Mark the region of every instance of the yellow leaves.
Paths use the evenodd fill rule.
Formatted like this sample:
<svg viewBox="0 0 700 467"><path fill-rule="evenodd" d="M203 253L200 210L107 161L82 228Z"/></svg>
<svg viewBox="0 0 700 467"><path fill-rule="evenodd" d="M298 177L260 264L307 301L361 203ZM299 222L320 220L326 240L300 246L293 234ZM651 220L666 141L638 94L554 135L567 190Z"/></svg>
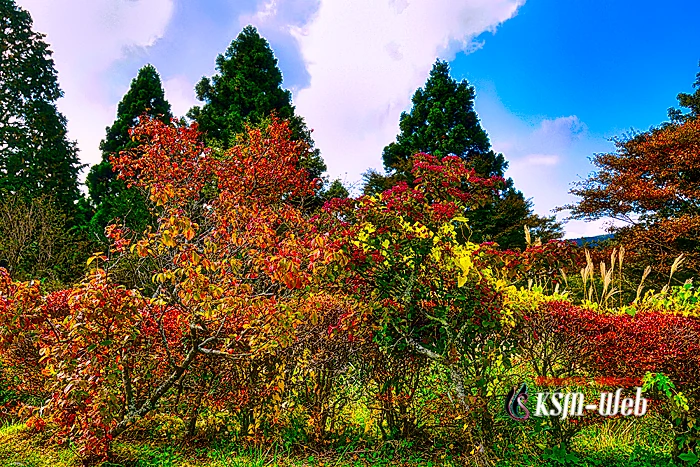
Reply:
<svg viewBox="0 0 700 467"><path fill-rule="evenodd" d="M162 244L167 247L175 247L176 245L175 241L170 231L166 230L162 233L161 242Z"/></svg>
<svg viewBox="0 0 700 467"><path fill-rule="evenodd" d="M175 247L177 243L176 240L180 234L187 242L191 241L195 238L197 230L199 226L186 217L178 217L172 216L161 225L161 243L167 247Z"/></svg>
<svg viewBox="0 0 700 467"><path fill-rule="evenodd" d="M55 367L51 364L48 364L43 368L41 372L43 376L51 377L55 375L56 373Z"/></svg>
<svg viewBox="0 0 700 467"><path fill-rule="evenodd" d="M41 347L39 351L40 356L39 363L41 363L51 357L51 347Z"/></svg>
<svg viewBox="0 0 700 467"><path fill-rule="evenodd" d="M365 252L369 251L370 247L368 244L371 234L376 233L376 228L372 223L365 222L360 230L357 235L357 239L352 242L356 247L362 247Z"/></svg>
<svg viewBox="0 0 700 467"><path fill-rule="evenodd" d="M463 256L456 259L455 261L461 272L458 276L458 287L462 287L466 282L470 271L473 265L471 258L467 256Z"/></svg>
<svg viewBox="0 0 700 467"><path fill-rule="evenodd" d="M143 239L132 245L131 244L130 251L133 255L134 251L136 251L139 257L146 257L154 252L149 248L150 243L147 239Z"/></svg>
<svg viewBox="0 0 700 467"><path fill-rule="evenodd" d="M190 256L192 264L192 265L196 266L200 264L201 258L201 256L195 251L191 251Z"/></svg>
<svg viewBox="0 0 700 467"><path fill-rule="evenodd" d="M434 235L425 225L421 224L415 223L412 227L413 232L415 233L417 237L421 239L425 239L433 237Z"/></svg>
<svg viewBox="0 0 700 467"><path fill-rule="evenodd" d="M160 189L155 187L151 187L150 194L150 199L155 202L157 206L162 206L167 203L170 198L174 197L175 193L172 186L167 186Z"/></svg>
<svg viewBox="0 0 700 467"><path fill-rule="evenodd" d="M468 275L466 274L460 274L458 277L458 287L463 287L466 282Z"/></svg>
<svg viewBox="0 0 700 467"><path fill-rule="evenodd" d="M454 259L454 265L459 269L458 282L458 287L462 287L466 282L470 273L473 269L481 275L479 271L474 268L472 257L473 252L479 247L469 241L466 245L457 245L453 248L455 256Z"/></svg>
<svg viewBox="0 0 700 467"><path fill-rule="evenodd" d="M211 287L210 285L209 293L211 294L212 298L217 299L221 298L224 294L224 290L222 287L213 285Z"/></svg>
<svg viewBox="0 0 700 467"><path fill-rule="evenodd" d="M86 261L86 266L90 266L91 263L96 260L100 260L105 261L108 259L103 253L104 252L98 252L94 254Z"/></svg>
<svg viewBox="0 0 700 467"><path fill-rule="evenodd" d="M464 274L468 274L471 269L473 265L473 262L470 257L466 256L464 256L458 259L458 265Z"/></svg>
<svg viewBox="0 0 700 467"><path fill-rule="evenodd" d="M152 278L152 282L156 283L163 283L172 278L173 276L172 272L168 271L166 271L166 272L154 274Z"/></svg>
<svg viewBox="0 0 700 467"><path fill-rule="evenodd" d="M439 262L441 258L442 252L441 248L440 248L436 246L432 248L431 249L431 257L437 262Z"/></svg>

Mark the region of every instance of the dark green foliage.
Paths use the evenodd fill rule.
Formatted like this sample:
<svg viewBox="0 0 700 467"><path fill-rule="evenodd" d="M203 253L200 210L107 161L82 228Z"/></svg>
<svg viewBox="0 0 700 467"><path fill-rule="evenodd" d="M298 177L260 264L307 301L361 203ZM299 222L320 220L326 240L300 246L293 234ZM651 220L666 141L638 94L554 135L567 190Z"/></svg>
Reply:
<svg viewBox="0 0 700 467"><path fill-rule="evenodd" d="M473 105L475 95L474 88L464 80L458 83L450 76L447 62L437 60L424 87L417 90L412 99L413 107L410 113L403 112L400 118L400 133L395 142L388 145L383 152L384 169L409 179L410 156L418 152L424 152L440 157L456 155L470 162L477 173L483 176L502 176L507 166L503 155L492 153L488 136L481 126Z"/></svg>
<svg viewBox="0 0 700 467"><path fill-rule="evenodd" d="M151 219L144 195L135 189L128 189L122 180L118 180L109 161L109 156L131 148L135 145L129 134L129 129L137 124L140 117L145 114L167 123L173 118L170 104L166 101L160 77L155 68L149 64L140 69L136 78L132 80L130 88L118 105L117 117L112 126L106 129L106 137L101 143L100 148L103 154L101 162L91 168L87 181L90 197L95 207L95 212L90 223L90 234L103 239L104 228L113 221L118 219L131 229L142 230L149 224Z"/></svg>
<svg viewBox="0 0 700 467"><path fill-rule="evenodd" d="M349 197L349 191L345 187L339 179L334 180L322 194L323 199L326 201L336 198L344 199Z"/></svg>
<svg viewBox="0 0 700 467"><path fill-rule="evenodd" d="M44 35L32 31L32 21L29 13L17 6L13 0L0 0L0 98L0 191L8 195L21 192L29 197L51 195L58 207L72 219L76 213L76 201L81 197L78 186L78 175L82 167L77 156L75 143L67 139L66 118L57 110L56 102L62 95L50 51L43 39Z"/></svg>
<svg viewBox="0 0 700 467"><path fill-rule="evenodd" d="M530 230L532 238L539 238L544 242L562 237L564 232L561 225L556 221L554 216L548 217L542 217L532 213L532 202L525 199L522 193L512 187L512 179L507 179L508 184L499 197L494 197L491 203L470 213L470 226L472 230L471 240L476 242L493 241L505 248L525 248L524 226L527 226Z"/></svg>
<svg viewBox="0 0 700 467"><path fill-rule="evenodd" d="M437 60L424 87L417 90L412 99L413 105L411 111L402 113L400 120L400 133L395 141L384 148L383 161L387 176L374 171L369 171L363 174L365 194L379 193L401 181L412 182L410 157L420 151L442 157L453 154L467 161L479 177L504 177L508 164L503 155L495 153L474 109L475 90L466 80L458 82L450 76L449 67L446 61ZM562 228L551 218L542 218L532 213L531 204L514 186L511 178L504 180L500 193L490 203L470 213L471 240L476 242L493 241L504 247L525 247L523 227L528 224L543 240L562 237Z"/></svg>
<svg viewBox="0 0 700 467"><path fill-rule="evenodd" d="M253 26L247 26L230 45L224 54L217 57L216 62L217 74L211 78L203 77L196 87L197 98L206 103L201 107L195 107L189 111L189 116L197 121L200 129L208 138L216 140L226 147L233 145L236 134L243 131L243 125L246 120L254 124L259 123L274 110L280 118L289 119L294 115L294 109L291 104L291 93L281 87L282 75L277 66L277 61L267 41L261 37Z"/></svg>
<svg viewBox="0 0 700 467"><path fill-rule="evenodd" d="M362 175L363 184L362 186L363 194L368 195L376 194L388 189L393 185L393 177L381 173L377 170L372 168L365 171Z"/></svg>
<svg viewBox="0 0 700 467"><path fill-rule="evenodd" d="M678 93L677 98L680 106L689 110L684 114L680 109L674 108L669 109L669 118L676 123L681 123L686 120L692 118L696 118L700 116L700 71L696 75L696 80L693 85L696 91L692 94L684 93Z"/></svg>
<svg viewBox="0 0 700 467"><path fill-rule="evenodd" d="M267 41L259 35L255 27L247 25L224 53L216 58L216 69L218 73L211 78L203 77L196 87L197 98L205 103L202 107L195 106L188 112L188 116L196 121L204 134L209 144L226 149L234 145L236 134L242 132L246 123L257 125L274 113L280 118L290 120L290 126L296 139L305 141L310 147L308 157L300 163L308 170L311 178L320 178L326 168L318 149L315 149L310 130L306 126L303 118L297 115L291 101L291 92L282 88L282 74L277 65L277 60Z"/></svg>

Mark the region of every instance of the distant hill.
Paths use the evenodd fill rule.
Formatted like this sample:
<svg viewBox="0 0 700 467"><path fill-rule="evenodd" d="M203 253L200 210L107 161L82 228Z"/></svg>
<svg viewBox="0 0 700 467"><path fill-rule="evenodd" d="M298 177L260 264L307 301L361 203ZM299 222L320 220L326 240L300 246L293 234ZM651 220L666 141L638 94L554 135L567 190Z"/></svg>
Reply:
<svg viewBox="0 0 700 467"><path fill-rule="evenodd" d="M585 245L592 246L596 246L603 241L608 239L613 238L613 234L606 234L590 237L584 237L573 239L568 239L576 242L576 246L581 246Z"/></svg>

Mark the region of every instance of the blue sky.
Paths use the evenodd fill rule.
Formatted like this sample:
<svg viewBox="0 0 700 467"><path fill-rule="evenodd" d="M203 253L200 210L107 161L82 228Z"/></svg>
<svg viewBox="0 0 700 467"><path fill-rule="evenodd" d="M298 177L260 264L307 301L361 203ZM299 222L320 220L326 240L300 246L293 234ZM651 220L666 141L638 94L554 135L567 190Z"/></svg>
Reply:
<svg viewBox="0 0 700 467"><path fill-rule="evenodd" d="M646 1L554 0L210 0L199 2L180 0L17 0L33 15L36 29L47 34L65 94L58 107L68 117L70 137L77 140L83 162L93 164L100 159L99 142L115 117L117 104L140 67L151 62L160 72L175 113L181 115L196 102L193 86L202 76L214 73L214 60L246 24L254 24L272 45L299 113L305 117L329 167L329 174L355 186L366 168L381 168L381 149L395 138L400 112L410 108L410 98L417 87L422 86L436 57L449 60L456 79L466 78L477 88L476 108L496 150L503 152L511 164L508 173L541 215L574 199L567 193L571 182L581 179L593 169L588 160L594 153L612 150L609 138L633 129L644 130L663 121L678 92L691 92L700 57L700 29L694 24L700 15L700 2L693 0L657 2ZM574 221L566 225L567 237L601 233L603 224Z"/></svg>
<svg viewBox="0 0 700 467"><path fill-rule="evenodd" d="M451 63L454 77L468 79L477 89L477 109L496 149L501 150L511 162L510 175L526 196L532 197L537 211L542 214L575 198L565 195L569 184L586 176L593 168L587 159L595 153L614 150L609 138L634 130L645 130L666 120L668 107L675 106L678 92L691 92L700 57L700 29L696 25L700 12L700 2L675 0L666 2L529 0L519 8L517 15L500 25L495 33L484 33L476 39L484 44L471 54L459 53ZM569 237L600 232L603 222L587 223L572 221L567 226ZM527 158L532 154L541 154L540 163L534 162ZM549 122L551 131L543 131L542 122Z"/></svg>
<svg viewBox="0 0 700 467"><path fill-rule="evenodd" d="M502 101L515 115L562 115L573 112L596 134L615 134L631 127L642 129L657 124L666 117L666 109L674 103L677 92L690 90L700 57L700 28L696 25L700 13L700 2L688 1L647 2L587 0L536 0L526 2L519 10L517 16L502 24L496 34L483 34L484 47L469 55L460 54L453 63L454 74L466 77L475 83L493 83Z"/></svg>

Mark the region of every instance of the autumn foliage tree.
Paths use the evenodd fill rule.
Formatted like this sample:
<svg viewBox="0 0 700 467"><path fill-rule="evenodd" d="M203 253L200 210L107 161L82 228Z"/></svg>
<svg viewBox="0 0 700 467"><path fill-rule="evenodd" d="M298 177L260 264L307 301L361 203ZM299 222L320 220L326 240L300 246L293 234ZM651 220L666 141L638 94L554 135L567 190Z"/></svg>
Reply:
<svg viewBox="0 0 700 467"><path fill-rule="evenodd" d="M647 262L669 266L681 253L687 257L686 268L693 272L700 272L700 212L697 201L700 196L700 119L692 118L678 124L671 124L636 135L629 139L616 141L617 152L596 155L593 162L598 169L590 178L577 184L571 192L583 199L577 204L563 207L572 210L572 217L582 219L614 218L627 224L614 230L616 237L625 247Z"/></svg>
<svg viewBox="0 0 700 467"><path fill-rule="evenodd" d="M91 260L92 271L83 283L70 292L68 311L61 317L42 312L39 289L28 294L3 294L3 323L22 337L28 332L40 337L30 341L40 353L52 410L64 436L77 441L85 455L102 455L108 450L110 442L143 417L178 398L196 395L196 379L183 384L203 359L218 359L223 366L245 357L244 367L256 356L287 345L296 321L290 317L291 300L313 283L313 270L334 259L303 214L290 200L314 188L306 173L298 168L297 159L306 149L303 142L293 141L287 124L275 119L266 127L248 129L224 158L212 157L194 127L167 125L147 118L132 133L141 146L110 160L127 186L145 191L155 206L158 227L142 234L112 226L107 231L113 247L107 255L98 254ZM152 284L129 289L115 282L110 271L121 262L131 259ZM202 189L216 182L216 197L202 197ZM8 346L27 340L11 339ZM38 316L24 324L27 316Z"/></svg>
<svg viewBox="0 0 700 467"><path fill-rule="evenodd" d="M487 393L494 381L491 376L495 363L508 358L508 333L510 329L499 286L489 270L475 267L480 248L477 244L461 241L460 231L469 224L469 216L491 197L502 181L499 177L481 178L457 156L440 157L418 153L413 159L413 187L404 181L376 196L367 195L353 201L337 201L326 206L327 214L336 220L330 230L337 235L351 267L341 276L343 287L360 301L371 303L377 330L375 340L392 359L403 361L411 356L429 360L447 372L458 409L473 416L479 433L487 440L492 427L487 405ZM394 379L386 384L397 384Z"/></svg>

